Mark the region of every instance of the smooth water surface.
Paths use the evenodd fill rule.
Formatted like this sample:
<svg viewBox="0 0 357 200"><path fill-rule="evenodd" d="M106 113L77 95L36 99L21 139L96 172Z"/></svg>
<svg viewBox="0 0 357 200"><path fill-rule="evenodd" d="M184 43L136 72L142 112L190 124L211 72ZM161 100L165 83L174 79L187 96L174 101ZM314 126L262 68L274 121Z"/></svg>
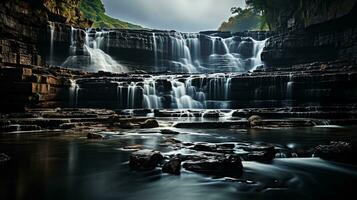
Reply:
<svg viewBox="0 0 357 200"><path fill-rule="evenodd" d="M270 164L254 162L243 162L244 172L241 182L231 182L223 178L218 178L198 174L183 170L181 176L175 176L161 173L160 169L149 172L139 172L131 171L128 166L128 159L130 152L120 150L126 145L141 144L148 148L158 149L163 152L170 153L170 149L159 144L166 136L159 134L157 129L141 131L137 130L132 130L110 140L98 141L90 141L85 138L78 138L71 136L48 136L40 135L4 136L0 137L0 151L11 156L11 160L6 163L0 163L0 199L130 199L134 200L143 199L161 200L190 199L268 199L341 199L355 193L357 177L357 166L331 162L315 158L302 158L276 159ZM265 130L200 130L180 129L181 134L174 137L183 141L232 142L251 141L272 143L283 146L306 149L335 140L357 143L357 137L354 132L355 127L316 127L312 128L277 129Z"/></svg>

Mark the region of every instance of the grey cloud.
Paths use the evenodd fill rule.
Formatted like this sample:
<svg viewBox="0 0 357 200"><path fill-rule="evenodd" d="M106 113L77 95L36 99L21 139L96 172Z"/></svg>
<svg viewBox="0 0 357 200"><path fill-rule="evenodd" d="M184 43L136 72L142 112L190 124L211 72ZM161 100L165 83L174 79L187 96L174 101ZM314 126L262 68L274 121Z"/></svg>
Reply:
<svg viewBox="0 0 357 200"><path fill-rule="evenodd" d="M143 26L151 28L160 29L177 30L187 32L194 32L202 30L216 30L223 21L227 20L230 15L230 8L234 6L244 6L244 0L103 0L108 15L126 21L142 25Z"/></svg>

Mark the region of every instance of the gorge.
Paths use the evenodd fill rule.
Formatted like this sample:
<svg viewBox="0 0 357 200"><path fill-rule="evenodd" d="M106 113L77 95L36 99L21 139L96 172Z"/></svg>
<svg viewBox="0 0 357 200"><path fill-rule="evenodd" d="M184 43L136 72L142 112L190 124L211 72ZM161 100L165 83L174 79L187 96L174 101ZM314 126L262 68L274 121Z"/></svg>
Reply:
<svg viewBox="0 0 357 200"><path fill-rule="evenodd" d="M43 0L37 1L8 0L0 2L0 195L6 199L160 199L310 199L333 199L354 196L354 186L357 179L356 152L357 138L355 132L357 121L357 25L355 20L357 5L356 0L326 1L247 0L245 10L264 22L270 30L243 30L236 32L210 30L188 33L172 30L157 30L115 19L107 15L104 4L98 0ZM238 19L250 20L243 13L238 17L232 16L226 30L239 23ZM122 1L110 5L125 6ZM210 3L202 3L208 10Z"/></svg>

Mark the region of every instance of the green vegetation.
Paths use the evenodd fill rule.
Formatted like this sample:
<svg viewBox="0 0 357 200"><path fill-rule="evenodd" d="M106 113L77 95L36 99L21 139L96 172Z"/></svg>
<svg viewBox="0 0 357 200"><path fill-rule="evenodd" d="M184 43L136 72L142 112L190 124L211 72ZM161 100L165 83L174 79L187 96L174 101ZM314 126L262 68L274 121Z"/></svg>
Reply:
<svg viewBox="0 0 357 200"><path fill-rule="evenodd" d="M81 12L83 13L86 18L90 19L93 23L92 27L97 28L109 28L130 29L142 29L142 27L138 25L136 25L126 22L121 21L117 19L111 17L105 14L105 9L103 3L99 0L82 0L80 7Z"/></svg>
<svg viewBox="0 0 357 200"><path fill-rule="evenodd" d="M235 16L230 17L228 21L229 22L223 22L220 27L218 31L229 31L234 32L245 31L262 30L266 30L268 29L264 16L261 15L261 12L256 12L254 9L250 8L244 9L237 7L235 7L231 9L232 14L235 14Z"/></svg>
<svg viewBox="0 0 357 200"><path fill-rule="evenodd" d="M255 12L260 12L264 18L270 30L282 30L289 28L288 24L291 23L290 26L295 26L295 28L303 27L307 25L317 14L322 18L328 16L328 12L334 12L333 10L337 8L340 4L342 5L346 2L349 0L291 0L246 0L247 7ZM293 19L293 21L289 22L290 19Z"/></svg>

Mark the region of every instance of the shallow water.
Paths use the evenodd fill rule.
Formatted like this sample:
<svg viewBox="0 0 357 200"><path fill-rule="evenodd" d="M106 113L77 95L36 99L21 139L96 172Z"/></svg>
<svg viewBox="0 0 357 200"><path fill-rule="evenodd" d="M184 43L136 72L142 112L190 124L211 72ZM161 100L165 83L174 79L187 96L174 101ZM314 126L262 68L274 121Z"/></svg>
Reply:
<svg viewBox="0 0 357 200"><path fill-rule="evenodd" d="M354 193L357 179L357 166L349 165L322 160L318 158L302 158L276 159L270 164L254 162L243 162L244 170L242 182L230 182L223 178L202 175L183 170L181 176L174 176L161 173L159 169L151 172L139 172L131 171L128 166L128 159L130 152L122 151L121 147L136 144L142 144L147 148L153 148L158 149L166 153L170 153L170 149L159 145L165 136L158 134L159 130L153 129L140 133L137 129L127 132L110 140L100 141L89 141L84 138L78 138L66 136L54 136L50 137L42 135L4 136L0 137L0 151L11 156L11 160L6 163L0 164L0 193L1 199L135 199L208 199L331 199L342 198ZM267 142L291 148L306 149L335 140L349 141L357 145L357 135L353 133L356 127L315 127L313 128L274 129L231 130L225 129L213 130L205 130L177 129L183 133L174 137L186 142L204 141L211 142L240 142L244 141Z"/></svg>

